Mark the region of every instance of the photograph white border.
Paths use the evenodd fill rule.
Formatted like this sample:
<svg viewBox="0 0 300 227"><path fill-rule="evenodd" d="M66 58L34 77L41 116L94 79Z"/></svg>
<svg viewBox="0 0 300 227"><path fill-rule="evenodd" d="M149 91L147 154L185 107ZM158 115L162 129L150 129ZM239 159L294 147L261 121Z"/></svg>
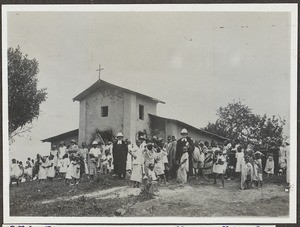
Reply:
<svg viewBox="0 0 300 227"><path fill-rule="evenodd" d="M297 94L297 60L298 8L298 4L168 4L162 4L130 5L125 5L2 5L2 80L3 134L3 215L5 224L14 223L14 224L39 223L97 223L101 224L108 223L142 223L146 224L153 223L184 223L188 224L203 223L292 223L296 223L297 191ZM9 215L9 162L8 117L7 53L7 13L13 11L29 11L36 12L49 11L62 12L173 12L270 12L287 12L291 13L291 70L290 93L290 152L291 172L290 181L291 187L289 205L289 217L30 217L13 217Z"/></svg>

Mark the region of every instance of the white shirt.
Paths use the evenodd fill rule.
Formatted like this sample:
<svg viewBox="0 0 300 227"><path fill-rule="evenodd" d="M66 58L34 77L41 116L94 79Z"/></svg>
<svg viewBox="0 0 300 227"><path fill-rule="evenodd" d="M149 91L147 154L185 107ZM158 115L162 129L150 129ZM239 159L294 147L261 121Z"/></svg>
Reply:
<svg viewBox="0 0 300 227"><path fill-rule="evenodd" d="M100 148L91 148L89 153L95 155L93 156L98 157L101 153Z"/></svg>
<svg viewBox="0 0 300 227"><path fill-rule="evenodd" d="M118 140L117 143L118 144L122 144L122 140Z"/></svg>

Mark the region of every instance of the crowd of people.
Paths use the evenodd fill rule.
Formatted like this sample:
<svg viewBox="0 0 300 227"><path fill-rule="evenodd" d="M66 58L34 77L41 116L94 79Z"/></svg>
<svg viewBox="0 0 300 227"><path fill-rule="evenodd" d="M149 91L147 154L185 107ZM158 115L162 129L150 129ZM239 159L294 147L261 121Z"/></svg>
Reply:
<svg viewBox="0 0 300 227"><path fill-rule="evenodd" d="M101 142L93 141L89 147L84 141L79 147L75 140L71 140L70 145L66 146L65 142L61 142L58 147L52 146L49 156L42 156L38 154L35 160L28 158L24 167L22 162L12 159L10 177L11 175L11 185L14 181L19 185L20 180L37 180L40 182L47 180L53 181L54 178L64 179L67 184L74 185L79 184L81 177L88 177L91 181L99 174L105 174L112 173L116 178L123 179L131 179L133 187L140 187L143 182L149 185L155 182L159 184L168 184L169 181L175 180L179 183L184 184L191 178L200 179L211 179L215 185L219 178L222 184L220 188L225 188L225 180L240 180L240 189L248 189L254 187L262 188L263 182L263 173L268 179L275 175L286 175L286 182L288 187L289 181L289 143L283 142L278 151L265 153L255 150L251 143L245 144L241 144L239 140L231 141L226 141L222 143L194 140L188 136L188 130L182 129L180 139L176 140L175 136L168 136L166 142L161 138L154 136L150 139L145 136L140 136L135 143L125 140L122 133L118 133L114 141L109 141L105 140Z"/></svg>

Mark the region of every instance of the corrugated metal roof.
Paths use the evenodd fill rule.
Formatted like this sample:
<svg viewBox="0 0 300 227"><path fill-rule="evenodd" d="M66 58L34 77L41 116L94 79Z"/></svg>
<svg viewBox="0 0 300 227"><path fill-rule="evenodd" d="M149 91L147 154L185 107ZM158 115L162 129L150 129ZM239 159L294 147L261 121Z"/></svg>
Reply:
<svg viewBox="0 0 300 227"><path fill-rule="evenodd" d="M100 86L108 86L123 90L124 91L138 95L156 102L159 103L165 104L166 103L162 101L157 99L140 93L130 90L126 88L121 87L107 82L103 80L99 80L96 82L88 88L79 94L77 96L73 98L73 101L80 101L82 100L91 93L100 88L102 87Z"/></svg>

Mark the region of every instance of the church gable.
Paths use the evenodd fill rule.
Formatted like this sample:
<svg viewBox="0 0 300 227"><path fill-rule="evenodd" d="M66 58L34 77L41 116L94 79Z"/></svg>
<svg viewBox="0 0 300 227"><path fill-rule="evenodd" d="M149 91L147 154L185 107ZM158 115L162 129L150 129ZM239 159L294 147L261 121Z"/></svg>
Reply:
<svg viewBox="0 0 300 227"><path fill-rule="evenodd" d="M80 116L80 124L80 140L89 141L91 137L95 132L97 130L101 130L112 129L115 131L123 131L123 123L124 119L123 115L124 103L124 93L118 89L114 89L108 86L102 86L101 89L96 90L87 96L80 103L81 107Z"/></svg>

